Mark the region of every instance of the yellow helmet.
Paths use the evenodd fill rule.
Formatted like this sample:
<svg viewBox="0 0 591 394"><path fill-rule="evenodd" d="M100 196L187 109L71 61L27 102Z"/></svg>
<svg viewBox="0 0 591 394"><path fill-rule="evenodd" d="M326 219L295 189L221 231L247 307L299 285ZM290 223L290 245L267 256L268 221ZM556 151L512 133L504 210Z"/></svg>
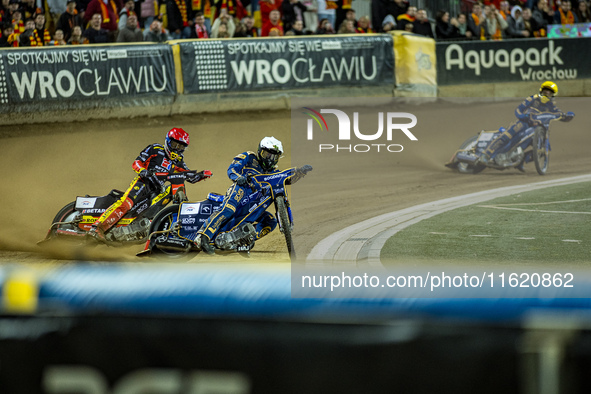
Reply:
<svg viewBox="0 0 591 394"><path fill-rule="evenodd" d="M556 95L558 91L558 87L557 86L554 82L550 81L545 81L540 87L539 94L540 100L541 98L542 103L546 103L552 98L541 94L544 89L547 89L551 91Z"/></svg>

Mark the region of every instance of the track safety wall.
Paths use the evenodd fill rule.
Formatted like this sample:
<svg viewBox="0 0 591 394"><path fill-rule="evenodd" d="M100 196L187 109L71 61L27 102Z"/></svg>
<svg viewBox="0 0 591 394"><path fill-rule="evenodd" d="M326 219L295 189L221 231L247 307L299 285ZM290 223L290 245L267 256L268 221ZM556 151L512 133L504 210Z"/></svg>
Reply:
<svg viewBox="0 0 591 394"><path fill-rule="evenodd" d="M523 97L531 94L533 84L550 79L561 83L561 96L591 96L591 71L586 54L591 38L531 39L498 41L441 42L406 32L395 32L391 34L382 34L207 40L178 40L163 44L117 44L69 47L7 48L0 52L0 125L82 120L93 118L121 118L229 111L288 109L290 97L361 97L365 96L478 97Z"/></svg>

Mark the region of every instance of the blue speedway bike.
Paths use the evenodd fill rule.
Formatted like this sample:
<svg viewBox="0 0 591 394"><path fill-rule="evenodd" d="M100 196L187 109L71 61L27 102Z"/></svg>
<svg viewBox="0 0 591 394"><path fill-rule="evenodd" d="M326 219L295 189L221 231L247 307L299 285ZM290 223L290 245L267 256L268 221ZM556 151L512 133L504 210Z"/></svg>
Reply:
<svg viewBox="0 0 591 394"><path fill-rule="evenodd" d="M286 183L295 173L295 167L271 174L260 174L248 176L251 193L244 196L236 212L229 221L222 226L218 234L214 239L216 253L238 252L247 255L254 245L256 233L253 223L257 221L268 208L274 205L279 228L285 239L290 258L295 260L295 252L292 237L293 220L289 203L287 198ZM184 202L165 207L154 219L151 225L147 242L143 251L136 255L140 256L158 254L174 258L183 256L191 252L199 253L201 251L196 242L197 232L209 216L220 210L225 196L215 193L209 193L207 199L195 202Z"/></svg>
<svg viewBox="0 0 591 394"><path fill-rule="evenodd" d="M538 125L522 130L513 138L519 141L514 145L509 142L499 150L495 157L486 166L478 160L489 144L504 132L504 127L497 131L483 131L465 141L445 165L462 173L476 174L487 168L502 170L513 168L523 168L524 164L533 161L539 175L545 175L549 167L550 142L549 138L550 130L550 123L555 120L571 121L575 115L572 111L565 114L559 113L546 113L532 110L532 118L539 121Z"/></svg>

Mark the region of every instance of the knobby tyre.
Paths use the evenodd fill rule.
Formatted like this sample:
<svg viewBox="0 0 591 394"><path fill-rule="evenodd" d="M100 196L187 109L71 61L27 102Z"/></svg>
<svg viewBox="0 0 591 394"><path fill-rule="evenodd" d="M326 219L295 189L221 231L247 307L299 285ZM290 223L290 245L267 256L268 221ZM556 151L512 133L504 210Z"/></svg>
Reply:
<svg viewBox="0 0 591 394"><path fill-rule="evenodd" d="M178 218L179 205L173 204L161 210L152 221L149 232L150 234L157 232L170 230ZM156 244L151 251L153 255L163 254L171 258L178 258L187 254L189 250L185 250L160 247ZM171 237L175 233L170 233L168 234L155 234L150 237L150 242L161 236Z"/></svg>
<svg viewBox="0 0 591 394"><path fill-rule="evenodd" d="M296 257L295 250L293 243L291 230L292 230L290 222L284 197L280 196L275 199L278 217L282 231L286 241L287 247L291 260L295 261Z"/></svg>
<svg viewBox="0 0 591 394"><path fill-rule="evenodd" d="M543 127L539 127L535 130L532 143L534 164L539 175L545 175L547 171L549 164L549 152L547 140L548 136L548 133Z"/></svg>

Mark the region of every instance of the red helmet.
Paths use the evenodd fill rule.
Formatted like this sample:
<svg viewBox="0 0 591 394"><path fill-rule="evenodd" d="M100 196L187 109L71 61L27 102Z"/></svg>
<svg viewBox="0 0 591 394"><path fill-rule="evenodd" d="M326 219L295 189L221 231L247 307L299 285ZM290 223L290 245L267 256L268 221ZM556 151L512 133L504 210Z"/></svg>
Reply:
<svg viewBox="0 0 591 394"><path fill-rule="evenodd" d="M167 134L165 141L165 150L167 155L171 160L176 161L181 161L183 158L183 153L185 149L189 144L189 134L181 128L172 128Z"/></svg>

